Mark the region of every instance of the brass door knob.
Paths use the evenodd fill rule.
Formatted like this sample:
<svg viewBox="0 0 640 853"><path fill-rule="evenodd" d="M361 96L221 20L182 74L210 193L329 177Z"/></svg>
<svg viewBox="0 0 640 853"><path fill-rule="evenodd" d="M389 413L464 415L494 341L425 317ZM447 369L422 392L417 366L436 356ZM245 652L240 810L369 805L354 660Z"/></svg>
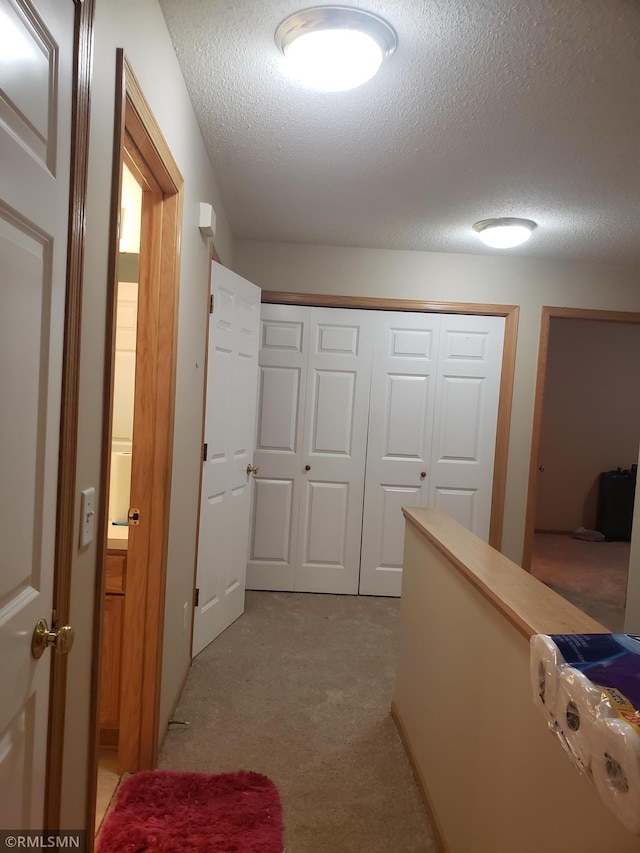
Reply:
<svg viewBox="0 0 640 853"><path fill-rule="evenodd" d="M246 472L248 476L249 475L252 474L257 475L259 470L259 466L254 466L250 464L248 464L246 468Z"/></svg>
<svg viewBox="0 0 640 853"><path fill-rule="evenodd" d="M65 655L69 653L73 645L74 639L74 629L70 626L63 626L51 632L46 619L40 619L36 625L32 638L32 646L31 644L32 655L35 659L39 659L47 648L53 647L58 654Z"/></svg>

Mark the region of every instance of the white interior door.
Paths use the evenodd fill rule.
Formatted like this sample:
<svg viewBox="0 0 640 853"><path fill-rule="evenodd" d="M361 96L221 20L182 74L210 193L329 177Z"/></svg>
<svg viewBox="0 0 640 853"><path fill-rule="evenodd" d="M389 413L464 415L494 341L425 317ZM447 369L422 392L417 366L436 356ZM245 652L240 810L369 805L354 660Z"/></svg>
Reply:
<svg viewBox="0 0 640 853"><path fill-rule="evenodd" d="M260 289L214 261L211 274L214 311L210 316L205 419L206 457L203 462L196 584L199 595L194 618L193 656L197 654L243 613L246 575L252 477L246 466L252 465L255 435L260 311Z"/></svg>
<svg viewBox="0 0 640 853"><path fill-rule="evenodd" d="M443 315L440 339L433 445L430 468L429 505L452 516L461 524L487 542L489 534L498 406L504 334L504 318L472 315Z"/></svg>
<svg viewBox="0 0 640 853"><path fill-rule="evenodd" d="M54 559L68 219L74 5L73 0L0 0L2 47L0 54L0 256L2 309L0 313L0 395L3 405L0 435L1 504L0 533L3 542L0 573L0 669L3 677L0 693L0 828L43 828L43 819L51 650L35 661L31 655L31 639L37 621L45 617L51 626Z"/></svg>
<svg viewBox="0 0 640 853"><path fill-rule="evenodd" d="M376 312L376 343L373 360L364 500L361 564L359 591L361 595L399 596L401 590L404 532L403 506L427 506L429 492L429 472L441 317L437 314L422 313Z"/></svg>

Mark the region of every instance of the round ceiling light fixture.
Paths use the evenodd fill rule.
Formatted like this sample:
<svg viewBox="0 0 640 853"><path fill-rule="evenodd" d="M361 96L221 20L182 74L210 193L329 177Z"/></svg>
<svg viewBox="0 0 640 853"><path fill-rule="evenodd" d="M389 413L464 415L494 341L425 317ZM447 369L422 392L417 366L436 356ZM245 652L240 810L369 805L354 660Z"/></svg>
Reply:
<svg viewBox="0 0 640 853"><path fill-rule="evenodd" d="M385 58L393 54L398 44L396 31L384 19L363 10L344 6L320 6L299 11L285 18L276 29L275 42L289 62L292 76L305 86L322 91L343 91L358 87L374 76Z"/></svg>
<svg viewBox="0 0 640 853"><path fill-rule="evenodd" d="M536 222L527 219L506 217L478 221L473 226L480 239L488 246L501 249L511 248L522 244L528 240L537 226Z"/></svg>

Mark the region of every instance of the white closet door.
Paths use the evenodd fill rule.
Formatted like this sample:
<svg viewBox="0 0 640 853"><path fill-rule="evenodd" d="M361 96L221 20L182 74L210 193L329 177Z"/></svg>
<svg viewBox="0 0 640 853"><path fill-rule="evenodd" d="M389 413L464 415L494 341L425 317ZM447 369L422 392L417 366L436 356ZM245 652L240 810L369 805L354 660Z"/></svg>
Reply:
<svg viewBox="0 0 640 853"><path fill-rule="evenodd" d="M259 361L258 418L254 463L259 469L255 482L247 575L247 588L294 591L295 579L300 495L303 479L302 452L309 338L309 307L304 307L266 304L262 306Z"/></svg>
<svg viewBox="0 0 640 853"><path fill-rule="evenodd" d="M303 456L303 477L297 545L296 591L358 594L364 481L373 338L373 314L359 310L314 308L311 313Z"/></svg>
<svg viewBox="0 0 640 853"><path fill-rule="evenodd" d="M504 334L504 318L469 315L443 315L441 328L433 444L430 472L430 492L429 505L452 516L464 526L486 541L489 534L498 406Z"/></svg>
<svg viewBox="0 0 640 853"><path fill-rule="evenodd" d="M426 506L428 501L433 419L441 316L434 314L375 312L376 332L373 365L364 502L361 567L359 591L361 595L399 596L401 590L404 532L403 506Z"/></svg>

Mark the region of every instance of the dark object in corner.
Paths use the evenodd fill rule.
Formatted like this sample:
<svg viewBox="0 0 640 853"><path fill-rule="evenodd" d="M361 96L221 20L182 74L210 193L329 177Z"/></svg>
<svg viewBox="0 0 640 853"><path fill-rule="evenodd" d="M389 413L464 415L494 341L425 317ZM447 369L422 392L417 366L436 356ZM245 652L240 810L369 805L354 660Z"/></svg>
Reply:
<svg viewBox="0 0 640 853"><path fill-rule="evenodd" d="M610 471L601 473L599 479L599 484L596 528L604 535L607 541L630 541L631 537L636 480L636 464L631 469Z"/></svg>

